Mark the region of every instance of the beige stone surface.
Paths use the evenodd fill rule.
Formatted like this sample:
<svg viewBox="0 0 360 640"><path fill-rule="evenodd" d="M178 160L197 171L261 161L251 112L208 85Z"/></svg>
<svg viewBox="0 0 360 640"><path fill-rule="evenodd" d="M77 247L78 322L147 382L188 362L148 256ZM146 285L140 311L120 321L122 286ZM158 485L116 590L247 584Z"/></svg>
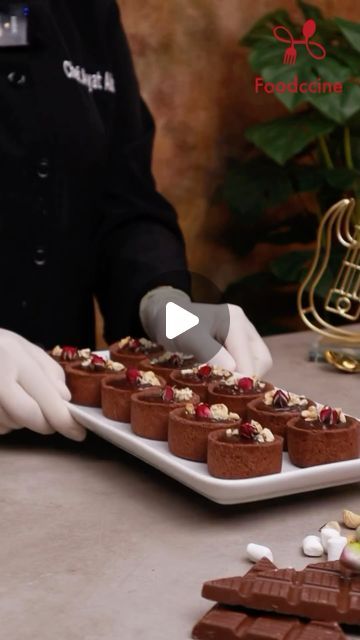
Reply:
<svg viewBox="0 0 360 640"><path fill-rule="evenodd" d="M222 507L209 502L140 462L92 436L81 446L55 437L44 438L23 432L0 440L0 509L0 604L1 638L10 640L186 640L194 623L210 606L200 598L201 586L204 580L244 572L249 566L245 558L245 547L251 541L272 547L277 564L302 568L306 563L299 550L304 534L314 533L327 521L340 519L343 507L360 513L360 484L242 506ZM359 413L359 377L339 374L324 366L306 362L307 349L314 338L308 332L268 339L276 362L270 377L275 383L341 406L349 412Z"/></svg>

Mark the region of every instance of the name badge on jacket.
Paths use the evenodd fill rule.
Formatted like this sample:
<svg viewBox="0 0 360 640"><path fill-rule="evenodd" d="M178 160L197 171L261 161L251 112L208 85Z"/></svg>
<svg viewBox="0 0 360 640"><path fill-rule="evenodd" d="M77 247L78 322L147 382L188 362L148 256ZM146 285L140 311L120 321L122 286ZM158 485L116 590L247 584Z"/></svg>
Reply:
<svg viewBox="0 0 360 640"><path fill-rule="evenodd" d="M19 47L28 46L28 26L29 6L24 2L8 1L0 0L0 47Z"/></svg>

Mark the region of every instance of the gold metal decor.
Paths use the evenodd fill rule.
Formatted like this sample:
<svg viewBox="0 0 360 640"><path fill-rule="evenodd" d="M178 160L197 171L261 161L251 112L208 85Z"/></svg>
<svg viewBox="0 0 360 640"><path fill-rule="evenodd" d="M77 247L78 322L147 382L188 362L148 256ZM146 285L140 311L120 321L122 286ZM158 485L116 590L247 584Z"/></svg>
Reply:
<svg viewBox="0 0 360 640"><path fill-rule="evenodd" d="M334 326L322 317L326 310L328 318L330 313L345 321L356 321L360 319L360 220L354 221L355 200L351 199L344 199L331 207L324 216L318 229L316 250L312 264L307 275L298 292L298 309L301 317L305 324L311 329L326 337L345 344L360 345L360 333L339 327ZM315 298L316 290L329 265L329 261L334 243L341 245L344 249L344 256L338 272L328 292L324 303Z"/></svg>

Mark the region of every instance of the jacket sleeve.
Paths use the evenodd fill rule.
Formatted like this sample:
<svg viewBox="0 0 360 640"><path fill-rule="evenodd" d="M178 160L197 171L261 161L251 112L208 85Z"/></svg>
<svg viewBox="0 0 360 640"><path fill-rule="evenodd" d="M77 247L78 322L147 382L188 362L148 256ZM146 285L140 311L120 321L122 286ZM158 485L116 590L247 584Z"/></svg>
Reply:
<svg viewBox="0 0 360 640"><path fill-rule="evenodd" d="M157 192L151 168L154 128L153 119L141 98L127 41L119 19L118 10L114 1L111 5L108 27L111 56L116 88L115 106L109 131L110 138L106 177L100 207L100 226L98 236L97 296L105 323L105 338L110 343L123 335L143 333L138 314L139 303L142 296L153 287L165 284L189 291L189 276L187 270L184 243L173 207Z"/></svg>

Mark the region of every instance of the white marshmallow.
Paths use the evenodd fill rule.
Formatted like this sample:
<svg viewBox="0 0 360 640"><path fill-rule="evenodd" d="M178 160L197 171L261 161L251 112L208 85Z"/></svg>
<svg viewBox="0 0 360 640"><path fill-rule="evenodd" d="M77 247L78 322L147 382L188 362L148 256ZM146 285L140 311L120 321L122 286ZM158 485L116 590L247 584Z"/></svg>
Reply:
<svg viewBox="0 0 360 640"><path fill-rule="evenodd" d="M270 548L257 544L252 543L248 544L246 549L248 558L252 561L256 562L265 557L273 563L273 554Z"/></svg>
<svg viewBox="0 0 360 640"><path fill-rule="evenodd" d="M339 560L343 550L347 543L347 538L344 536L336 536L338 537L333 537L328 540L327 546L328 560L331 561Z"/></svg>
<svg viewBox="0 0 360 640"><path fill-rule="evenodd" d="M313 557L318 557L323 555L324 549L321 542L320 537L313 535L308 535L303 539L302 546L303 551L306 556Z"/></svg>
<svg viewBox="0 0 360 640"><path fill-rule="evenodd" d="M326 527L325 527L320 531L321 542L326 552L327 550L328 541L332 538L335 537L340 537L340 532L335 529Z"/></svg>

